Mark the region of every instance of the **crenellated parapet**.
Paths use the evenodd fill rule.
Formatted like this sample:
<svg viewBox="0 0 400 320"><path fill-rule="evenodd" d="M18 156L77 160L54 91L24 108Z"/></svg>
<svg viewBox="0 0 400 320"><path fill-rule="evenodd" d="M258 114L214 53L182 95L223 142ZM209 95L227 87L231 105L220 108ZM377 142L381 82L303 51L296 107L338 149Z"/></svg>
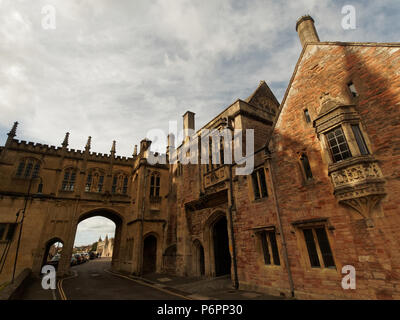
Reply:
<svg viewBox="0 0 400 320"><path fill-rule="evenodd" d="M85 152L84 150L72 149L63 148L45 144L30 142L23 140L19 140L13 139L9 147L9 150L16 150L14 151L33 153L59 157L63 156L67 158L70 158L78 160L83 160ZM106 154L94 152L90 152L88 156L87 160L92 161L109 162L111 158L111 154ZM114 156L114 164L130 165L135 159L135 157Z"/></svg>

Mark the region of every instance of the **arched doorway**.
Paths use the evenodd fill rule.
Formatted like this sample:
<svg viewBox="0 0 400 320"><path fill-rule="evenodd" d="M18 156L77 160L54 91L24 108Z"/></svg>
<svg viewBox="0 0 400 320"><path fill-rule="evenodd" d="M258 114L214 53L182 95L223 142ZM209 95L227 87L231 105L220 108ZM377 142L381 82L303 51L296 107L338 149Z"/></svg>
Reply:
<svg viewBox="0 0 400 320"><path fill-rule="evenodd" d="M227 226L227 220L225 216L223 216L213 225L212 230L213 247L214 251L215 271L215 276L220 276L230 274L231 270L231 259L229 249L229 242Z"/></svg>
<svg viewBox="0 0 400 320"><path fill-rule="evenodd" d="M56 269L58 268L58 264L60 260L64 243L60 238L52 238L46 243L42 261L42 266L47 265L53 265Z"/></svg>
<svg viewBox="0 0 400 320"><path fill-rule="evenodd" d="M194 257L193 264L194 274L197 276L204 276L205 274L205 264L204 249L200 241L199 240L195 240L193 244L194 249L193 256Z"/></svg>
<svg viewBox="0 0 400 320"><path fill-rule="evenodd" d="M155 236L153 235L149 235L144 239L143 250L143 274L150 273L152 273L156 271L157 251L157 240Z"/></svg>
<svg viewBox="0 0 400 320"><path fill-rule="evenodd" d="M167 248L165 251L163 259L163 268L164 272L174 274L176 271L176 255L177 249L175 244Z"/></svg>

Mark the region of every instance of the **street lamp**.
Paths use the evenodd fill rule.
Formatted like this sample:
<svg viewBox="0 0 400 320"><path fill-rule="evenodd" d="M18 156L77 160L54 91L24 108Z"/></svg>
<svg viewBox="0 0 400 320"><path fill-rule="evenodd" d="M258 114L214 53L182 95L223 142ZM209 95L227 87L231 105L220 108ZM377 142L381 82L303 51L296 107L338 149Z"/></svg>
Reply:
<svg viewBox="0 0 400 320"><path fill-rule="evenodd" d="M42 192L43 185L42 180L42 178L37 176L34 172L33 174L29 181L29 185L27 195L25 199L24 207L22 211L22 217L20 223L21 224L19 232L17 245L15 259L14 263L12 279L11 283L14 283L15 275L16 268L19 250L22 232L23 223L27 206L28 201L30 194L30 190L32 185L32 181L35 179L40 179L40 184L39 182L37 194L41 194ZM17 220L19 215L20 211L18 211L16 216Z"/></svg>

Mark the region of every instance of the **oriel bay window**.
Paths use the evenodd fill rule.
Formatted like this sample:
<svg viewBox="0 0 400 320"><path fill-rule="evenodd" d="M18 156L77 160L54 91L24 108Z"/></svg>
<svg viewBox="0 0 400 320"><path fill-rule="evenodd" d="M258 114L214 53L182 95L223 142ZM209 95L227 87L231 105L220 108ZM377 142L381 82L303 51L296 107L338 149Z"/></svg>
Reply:
<svg viewBox="0 0 400 320"><path fill-rule="evenodd" d="M333 162L337 162L351 157L352 155L349 148L346 138L344 134L341 126L338 127L326 133L326 135L330 150L332 157Z"/></svg>
<svg viewBox="0 0 400 320"><path fill-rule="evenodd" d="M254 194L254 200L255 200L268 197L268 193L266 180L265 171L264 167L261 168L256 170L251 174L253 192Z"/></svg>

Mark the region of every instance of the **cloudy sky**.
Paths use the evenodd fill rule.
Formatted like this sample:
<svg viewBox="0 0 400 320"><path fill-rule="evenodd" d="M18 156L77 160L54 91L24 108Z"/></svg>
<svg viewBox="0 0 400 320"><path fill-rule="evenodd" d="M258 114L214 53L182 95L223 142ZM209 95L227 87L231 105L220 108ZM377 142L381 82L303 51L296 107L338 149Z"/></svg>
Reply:
<svg viewBox="0 0 400 320"><path fill-rule="evenodd" d="M92 151L109 153L113 139L117 141L117 155L131 156L135 144L148 135L149 130L157 128L168 132L168 121L177 121L181 128L181 117L188 109L196 113L196 125L198 129L237 98L247 98L263 79L269 84L280 102L301 50L295 28L296 18L307 13L314 17L321 41L349 41L398 42L400 25L400 0L305 0L287 1L265 0L246 1L166 0L152 1L118 0L0 0L0 145L4 144L6 135L15 120L20 122L17 139L56 145L61 145L65 132L70 131L70 148L83 149L88 136L92 136ZM353 5L356 10L356 30L344 30L341 25L343 5ZM46 4L54 7L56 15L56 29L44 29L41 22L47 17L41 10Z"/></svg>
<svg viewBox="0 0 400 320"><path fill-rule="evenodd" d="M85 220L79 223L77 230L74 246L78 246L91 244L97 241L101 235L103 241L107 234L109 238L114 237L115 231L115 224L110 220L106 218L100 217L93 217Z"/></svg>

